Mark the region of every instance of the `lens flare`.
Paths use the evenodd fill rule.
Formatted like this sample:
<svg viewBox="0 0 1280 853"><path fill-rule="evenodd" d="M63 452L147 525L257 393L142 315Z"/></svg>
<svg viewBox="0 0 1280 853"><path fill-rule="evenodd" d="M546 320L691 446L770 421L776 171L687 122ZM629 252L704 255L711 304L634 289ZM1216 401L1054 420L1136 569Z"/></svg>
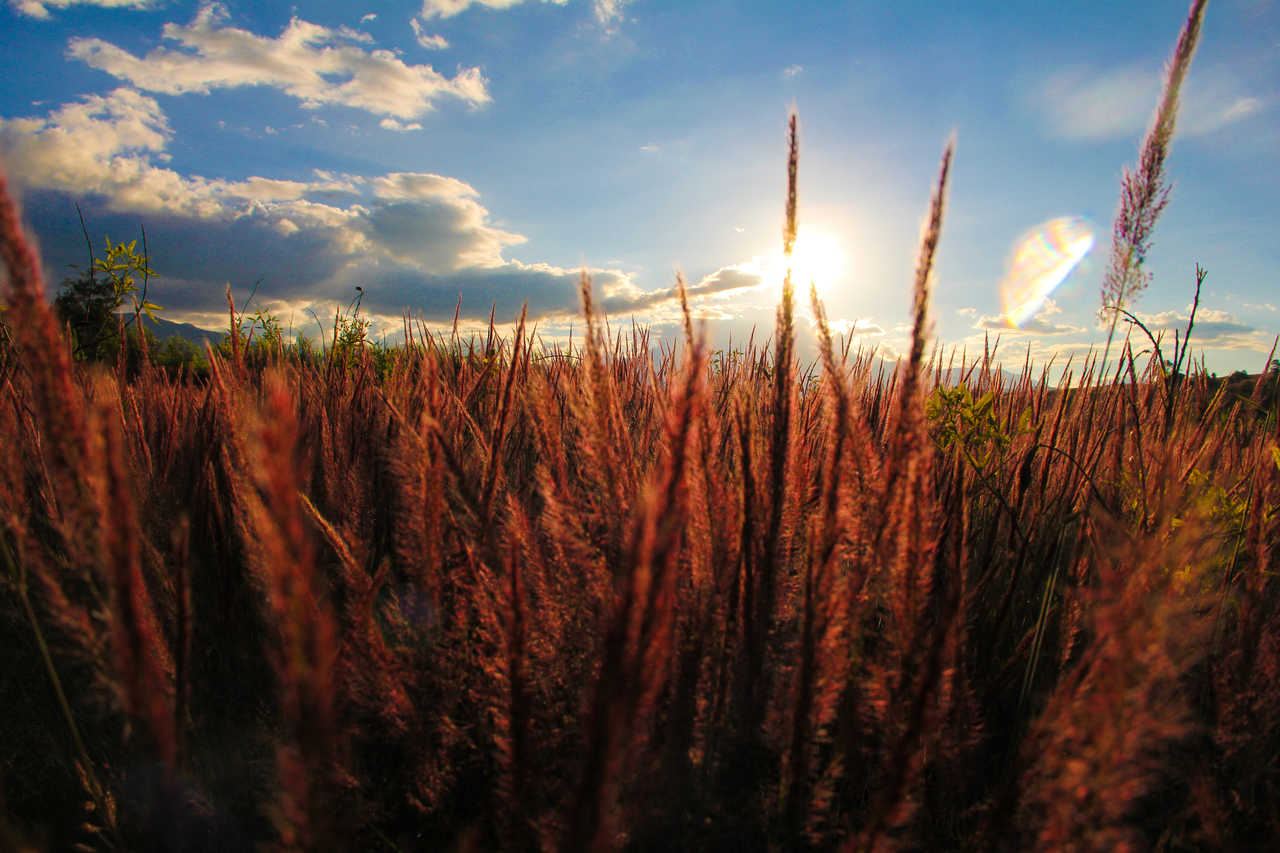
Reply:
<svg viewBox="0 0 1280 853"><path fill-rule="evenodd" d="M1006 322L1012 326L1019 326L1035 315L1055 288L1064 281L1093 248L1095 237L1090 222L1082 217L1061 217L1042 223L1024 234L1011 255L1008 271L1000 286Z"/></svg>

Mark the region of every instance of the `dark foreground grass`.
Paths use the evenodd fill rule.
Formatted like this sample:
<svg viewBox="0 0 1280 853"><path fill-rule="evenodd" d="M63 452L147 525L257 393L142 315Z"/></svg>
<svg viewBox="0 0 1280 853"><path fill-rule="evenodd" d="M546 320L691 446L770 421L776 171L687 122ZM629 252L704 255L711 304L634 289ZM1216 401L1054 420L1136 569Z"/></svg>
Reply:
<svg viewBox="0 0 1280 853"><path fill-rule="evenodd" d="M844 352L820 321L820 382L799 383L791 331L794 288L786 284L772 348L712 362L689 321L684 345L653 350L644 332L610 338L582 281L587 340L571 353L535 345L523 319L510 337L413 337L388 360L212 357L208 382L189 382L144 364L138 371L76 365L43 293L38 265L1 184L7 339L0 360L0 846L134 850L345 849L1250 849L1280 837L1280 425L1261 381L1246 400L1200 373L1170 377L1125 351L1118 365L1073 364L1058 391L1030 367L1011 383L985 358L964 366L963 388L946 388L943 360L926 357L928 290L951 155L946 151L915 273L913 349L890 383L873 376L874 354ZM786 232L794 233L795 128Z"/></svg>

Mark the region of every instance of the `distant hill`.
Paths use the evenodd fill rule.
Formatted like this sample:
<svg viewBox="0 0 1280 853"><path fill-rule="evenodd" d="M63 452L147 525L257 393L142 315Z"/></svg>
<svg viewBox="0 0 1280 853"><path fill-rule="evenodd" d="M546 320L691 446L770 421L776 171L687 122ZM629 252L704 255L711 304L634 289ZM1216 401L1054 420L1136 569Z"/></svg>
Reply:
<svg viewBox="0 0 1280 853"><path fill-rule="evenodd" d="M975 382L981 372L981 366L968 370L958 367L953 367L949 370L944 369L941 376L942 384L949 386L961 384L968 372L970 383ZM897 363L882 359L877 359L872 371L874 377L881 370L886 381L892 377L897 367ZM1020 374L1008 370L1000 369L999 373L1003 379L1004 387L1009 388L1016 384L1020 378ZM931 385L936 372L926 364L922 369L922 373L927 384ZM1038 380L1038 373L1034 376Z"/></svg>
<svg viewBox="0 0 1280 853"><path fill-rule="evenodd" d="M968 369L956 367L942 371L942 380L944 385L958 385L964 380L967 373L971 382L975 381L981 372L981 365ZM998 370L1006 388L1016 385L1022 374L1003 369ZM1032 376L1038 380L1040 374L1036 373Z"/></svg>
<svg viewBox="0 0 1280 853"><path fill-rule="evenodd" d="M211 346L216 346L222 339L223 333L219 331L212 331L186 323L180 323L171 321L158 317L154 321L143 316L141 320L145 327L154 335L157 340L162 342L172 337L178 337L200 347L207 341Z"/></svg>

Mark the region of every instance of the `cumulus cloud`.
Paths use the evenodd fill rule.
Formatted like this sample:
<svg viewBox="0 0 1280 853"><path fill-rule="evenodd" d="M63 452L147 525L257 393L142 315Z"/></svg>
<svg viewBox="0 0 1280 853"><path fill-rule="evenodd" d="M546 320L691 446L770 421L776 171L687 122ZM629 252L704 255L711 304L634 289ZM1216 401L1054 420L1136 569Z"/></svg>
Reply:
<svg viewBox="0 0 1280 853"><path fill-rule="evenodd" d="M56 270L81 261L78 225L68 197L82 200L93 234L135 234L140 219L145 223L168 318L201 322L220 314L224 283L264 278L260 298L275 305L314 306L319 314L349 300L355 286L364 287L366 309L393 317L406 308L425 320L448 321L461 293L464 317L484 318L495 304L500 316L515 315L527 300L533 317L569 319L577 315L579 270L509 258L504 254L526 238L494 226L476 188L453 177L407 171L367 176L316 171L305 181L256 176L234 181L182 174L164 164L171 128L155 99L128 88L87 97L35 118L0 119L0 154L25 193L27 214L45 240L47 269ZM631 313L673 301L675 291L644 292L622 270L590 269L605 310ZM727 268L701 280L690 291L702 296L756 283L757 277Z"/></svg>
<svg viewBox="0 0 1280 853"><path fill-rule="evenodd" d="M426 33L422 24L418 18L413 18L410 22L413 33L418 44L425 49L432 50L447 49L450 43L442 36L437 34L435 35Z"/></svg>
<svg viewBox="0 0 1280 853"><path fill-rule="evenodd" d="M797 77L804 71L804 66L797 64L793 64L784 69L782 73L782 76L787 79L791 79Z"/></svg>
<svg viewBox="0 0 1280 853"><path fill-rule="evenodd" d="M1054 74L1033 89L1029 96L1033 108L1041 114L1048 130L1058 137L1082 140L1101 140L1135 137L1143 133L1157 102L1163 82L1160 71L1144 65L1103 69L1072 68ZM1225 72L1211 69L1190 77L1184 89L1179 113L1178 132L1181 136L1209 134L1266 111L1269 105L1264 99L1243 93L1240 84Z"/></svg>
<svg viewBox="0 0 1280 853"><path fill-rule="evenodd" d="M424 0L420 15L423 19L446 18L457 15L473 6L497 10L507 9L525 2L525 0ZM592 0L593 12L598 23L608 31L612 31L621 20L629 0ZM539 2L565 6L569 0L541 0Z"/></svg>
<svg viewBox="0 0 1280 853"><path fill-rule="evenodd" d="M9 4L13 10L19 14L38 19L47 19L51 17L50 9L63 9L75 5L88 5L106 8L124 8L141 10L151 8L156 5L156 0L10 0Z"/></svg>
<svg viewBox="0 0 1280 853"><path fill-rule="evenodd" d="M25 164L38 163L37 174L60 174L67 166L66 162L74 150L85 161L99 161L123 150L160 151L165 148L171 133L166 117L155 100L130 89L118 89L106 95L91 95L83 97L80 102L61 106L43 118L0 118L0 127L11 150L19 143L26 143L18 154L25 157Z"/></svg>
<svg viewBox="0 0 1280 853"><path fill-rule="evenodd" d="M614 287L604 289L603 305L606 311L622 314L628 314L664 305L674 305L678 303L678 294L676 286L652 291L644 291L625 280L619 280ZM718 269L695 283L686 285L686 294L690 300L758 287L764 282L761 273L747 266L729 266Z"/></svg>
<svg viewBox="0 0 1280 853"><path fill-rule="evenodd" d="M367 13L362 15L360 19L360 23L368 23L377 20L377 13Z"/></svg>
<svg viewBox="0 0 1280 853"><path fill-rule="evenodd" d="M421 12L421 16L426 19L438 17L451 17L460 13L472 6L478 6L497 10L506 9L524 2L524 0L424 0ZM564 6L568 0L541 0L541 2Z"/></svg>
<svg viewBox="0 0 1280 853"><path fill-rule="evenodd" d="M66 104L39 118L0 119L0 148L12 176L28 187L102 196L111 209L205 217L224 215L238 204L297 201L308 193L351 192L355 185L349 180L326 175L310 182L286 181L254 177L238 182L182 175L160 164L168 159L165 149L172 134L166 116L153 98L123 87L105 95L84 96L78 103Z"/></svg>
<svg viewBox="0 0 1280 853"><path fill-rule="evenodd" d="M1053 321L1052 317L1062 312L1052 299L1046 299L1044 305L1036 315L1017 325L1012 325L1004 315L982 315L972 328L1011 334L1042 335L1060 335L1083 332L1083 327ZM967 313L962 309L959 313Z"/></svg>
<svg viewBox="0 0 1280 853"><path fill-rule="evenodd" d="M293 18L279 37L273 39L226 25L228 11L221 3L203 6L189 25L165 24L163 35L178 47L158 47L140 57L99 38L75 38L70 41L67 54L146 91L169 94L208 93L215 89L262 85L274 87L298 99L305 108L340 105L402 120L417 118L431 111L439 100L450 97L475 106L491 101L486 81L478 68L461 69L450 79L427 65L407 65L391 50L367 50L350 42L367 40L367 36L344 28L335 30Z"/></svg>
<svg viewBox="0 0 1280 853"><path fill-rule="evenodd" d="M1266 332L1241 321L1231 314L1222 310L1200 308L1197 312L1192 334L1193 345L1198 348L1225 349L1243 349L1267 351L1272 343L1272 336ZM1134 313L1154 335L1159 336L1163 333L1165 339L1171 342L1175 332L1185 332L1189 314L1182 312L1169 310L1152 314Z"/></svg>
<svg viewBox="0 0 1280 853"><path fill-rule="evenodd" d="M507 243L505 232L494 232L443 197L435 201L398 201L325 205L305 200L245 205L238 212L209 219L169 215L144 217L154 267L161 275L153 290L171 319L217 323L224 312L223 285L228 281L242 292L260 278L259 298L296 308L300 322L306 319L305 305L324 316L351 298L357 285L364 289L364 310L393 317L407 309L427 322L448 322L460 297L462 319L484 319L494 306L499 317L514 317L527 301L533 318L551 320L577 316L579 269L503 258L500 251ZM64 236L44 241L47 270L81 262L76 217L65 194L28 191L26 210L38 233ZM137 233L138 214L114 211L91 197L83 206L93 235ZM622 271L593 269L597 291L631 287Z"/></svg>
<svg viewBox="0 0 1280 853"><path fill-rule="evenodd" d="M846 335L876 337L884 337L887 331L879 324L870 320L862 319L855 320L839 319L830 322L829 327L833 334L840 335Z"/></svg>
<svg viewBox="0 0 1280 853"><path fill-rule="evenodd" d="M394 260L431 274L453 273L466 268L491 268L503 265L502 251L507 246L525 242L522 236L491 227L487 223L488 211L475 200L448 195L436 197L377 201L365 208L353 226L367 241L369 247Z"/></svg>
<svg viewBox="0 0 1280 853"><path fill-rule="evenodd" d="M390 117L386 117L379 122L379 126L384 129L401 132L421 130L422 126L420 122L414 122L404 123Z"/></svg>
<svg viewBox="0 0 1280 853"><path fill-rule="evenodd" d="M398 312L408 306L425 318L441 321L451 318L461 295L463 317L486 318L492 308L499 319L517 316L523 305L528 303L530 316L539 320L564 321L578 317L580 312L579 286L581 269L512 260L495 267L462 269L448 274L424 274L415 267L382 263L373 272L367 298L372 309ZM588 271L596 294L634 286L622 270L592 269Z"/></svg>

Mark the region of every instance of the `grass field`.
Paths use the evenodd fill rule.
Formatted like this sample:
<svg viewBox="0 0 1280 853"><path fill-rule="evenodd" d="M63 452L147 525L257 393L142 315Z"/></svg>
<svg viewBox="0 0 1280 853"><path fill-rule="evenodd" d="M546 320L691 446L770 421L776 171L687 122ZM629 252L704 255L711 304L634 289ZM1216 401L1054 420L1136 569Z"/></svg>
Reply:
<svg viewBox="0 0 1280 853"><path fill-rule="evenodd" d="M1275 373L1229 384L1134 353L1120 325L1114 347L1068 367L1058 389L1031 363L1012 382L985 356L963 365L928 351L929 288L951 157L947 147L926 220L913 291L914 344L891 378L878 378L876 357L832 341L815 294L820 357L806 382L794 348L792 283L785 284L771 343L730 360L709 352L687 310L684 341L650 341L644 331L610 336L582 279L586 339L571 350L540 346L523 316L513 334L473 338L409 331L404 345L377 357L360 345L309 354L230 338L200 377L142 364L78 362L47 297L17 210L0 183L6 293L0 391L0 848L113 850L838 849L1262 849L1280 835L1280 435ZM1119 317L1143 284L1140 259L1163 202L1162 162L1204 6L1195 2L1169 68L1169 82L1136 170L1125 178L1104 305ZM795 239L797 149L793 126L784 245Z"/></svg>

